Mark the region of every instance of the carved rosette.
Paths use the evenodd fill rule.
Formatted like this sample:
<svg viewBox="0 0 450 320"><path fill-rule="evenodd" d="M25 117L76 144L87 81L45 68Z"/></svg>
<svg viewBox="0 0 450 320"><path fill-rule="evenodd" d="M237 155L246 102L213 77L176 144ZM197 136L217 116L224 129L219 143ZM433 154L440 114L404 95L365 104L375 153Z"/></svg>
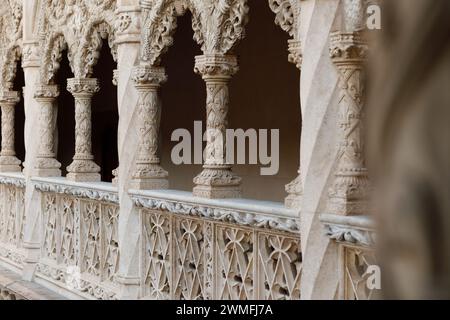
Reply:
<svg viewBox="0 0 450 320"><path fill-rule="evenodd" d="M21 166L20 168L21 161L16 158L15 147L15 142L14 121L16 104L20 101L20 96L18 92L9 91L0 92L1 121L1 132L2 138L0 158L0 172L21 172Z"/></svg>
<svg viewBox="0 0 450 320"><path fill-rule="evenodd" d="M330 50L331 58L339 71L340 81L339 117L340 139L337 170L334 182L329 192L330 200L330 211L335 214L346 215L356 215L367 214L367 198L370 187L367 170L365 164L363 126L364 113L363 109L364 89L364 75L363 64L367 54L368 48L366 43L359 33L355 32L349 33L338 32L331 35L331 46Z"/></svg>
<svg viewBox="0 0 450 320"><path fill-rule="evenodd" d="M238 70L237 60L235 56L223 55L205 55L196 57L195 72L201 75L206 82L207 94L206 108L207 110L207 144L204 153L205 160L204 169L198 176L194 178L195 187L193 192L195 196L210 198L236 198L241 196L241 178L235 175L231 170L231 166L226 163L226 150L225 141L228 122L227 116L229 105L228 81Z"/></svg>
<svg viewBox="0 0 450 320"><path fill-rule="evenodd" d="M40 113L40 132L39 130L40 138L40 143L35 168L35 175L41 177L54 177L61 176L61 172L60 170L61 164L56 159L56 144L55 137L57 117L57 107L55 103L56 99L59 95L59 89L57 85L38 85L35 90L35 100L39 103L41 108Z"/></svg>
<svg viewBox="0 0 450 320"><path fill-rule="evenodd" d="M161 112L161 107L158 95L158 90L161 85L167 81L167 77L164 68L145 65L135 67L132 78L139 95L139 100L138 105L140 117L139 130L140 137L138 151L132 183L135 189L167 189L169 186L168 179L168 173L160 165L160 160L158 156L158 142Z"/></svg>
<svg viewBox="0 0 450 320"><path fill-rule="evenodd" d="M73 78L68 80L67 90L75 97L75 153L72 164L67 169L68 173L67 178L72 181L79 182L87 182L100 181L100 167L93 161L92 148L92 142L91 138L92 132L91 109L92 96L100 90L99 84L97 79L89 78Z"/></svg>

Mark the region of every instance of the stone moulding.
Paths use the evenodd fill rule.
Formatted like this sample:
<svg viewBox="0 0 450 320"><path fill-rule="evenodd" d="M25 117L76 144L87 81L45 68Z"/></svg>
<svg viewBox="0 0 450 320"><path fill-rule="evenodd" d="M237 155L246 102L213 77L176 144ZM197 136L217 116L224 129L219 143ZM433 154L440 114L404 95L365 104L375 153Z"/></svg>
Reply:
<svg viewBox="0 0 450 320"><path fill-rule="evenodd" d="M253 209L245 209L246 205L239 205L240 201L235 201L236 205L226 205L234 200L225 201L215 200L203 201L200 204L198 198L192 198L191 202L186 195L176 197L164 198L164 194L156 195L157 191L153 192L152 195L146 195L135 190L130 190L131 197L135 205L140 208L163 211L181 215L205 218L220 222L236 224L240 226L250 227L299 234L300 230L300 223L299 219L289 215L296 213L293 211L276 207L271 210L258 210L258 206L262 208L265 204L259 204L256 201ZM260 211L273 211L270 213Z"/></svg>
<svg viewBox="0 0 450 320"><path fill-rule="evenodd" d="M375 226L371 218L366 216L341 216L326 214L322 214L320 218L325 227L326 235L331 239L341 243L366 247L373 247L376 242L376 237Z"/></svg>
<svg viewBox="0 0 450 320"><path fill-rule="evenodd" d="M23 189L26 187L26 182L24 178L22 177L13 177L1 175L0 178L0 184L3 185L12 186Z"/></svg>
<svg viewBox="0 0 450 320"><path fill-rule="evenodd" d="M82 198L87 199L114 204L119 204L119 197L117 191L107 190L102 189L97 187L93 184L88 185L66 183L62 182L56 182L36 180L32 179L35 189L41 192L61 194L73 196L78 198Z"/></svg>

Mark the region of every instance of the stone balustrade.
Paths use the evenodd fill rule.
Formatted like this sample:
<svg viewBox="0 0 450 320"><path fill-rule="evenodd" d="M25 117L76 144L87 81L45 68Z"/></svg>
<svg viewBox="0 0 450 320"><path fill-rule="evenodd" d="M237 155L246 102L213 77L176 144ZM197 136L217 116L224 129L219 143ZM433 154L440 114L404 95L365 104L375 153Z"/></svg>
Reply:
<svg viewBox="0 0 450 320"><path fill-rule="evenodd" d="M25 181L22 175L17 173L3 174L0 175L0 261L11 264L16 270L22 268L25 256L23 248L24 232L24 228L26 221L24 209L24 201Z"/></svg>

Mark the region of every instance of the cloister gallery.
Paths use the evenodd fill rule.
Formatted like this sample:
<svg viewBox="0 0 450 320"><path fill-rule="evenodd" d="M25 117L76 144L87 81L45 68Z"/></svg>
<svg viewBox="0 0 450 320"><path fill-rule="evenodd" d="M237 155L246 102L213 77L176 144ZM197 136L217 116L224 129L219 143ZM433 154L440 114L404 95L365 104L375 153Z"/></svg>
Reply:
<svg viewBox="0 0 450 320"><path fill-rule="evenodd" d="M9 0L0 2L0 93L1 121L0 194L0 299L17 299L372 299L380 293L377 281L369 278L377 272L374 250L375 226L367 205L370 186L365 161L363 132L364 116L364 63L370 50L366 20L369 1L353 0ZM279 171L274 175L260 175L260 165L229 164L215 147L214 136L206 133L204 165L174 164L171 160L172 132L180 127L192 132L195 121L203 121L203 131L233 128L279 129Z"/></svg>

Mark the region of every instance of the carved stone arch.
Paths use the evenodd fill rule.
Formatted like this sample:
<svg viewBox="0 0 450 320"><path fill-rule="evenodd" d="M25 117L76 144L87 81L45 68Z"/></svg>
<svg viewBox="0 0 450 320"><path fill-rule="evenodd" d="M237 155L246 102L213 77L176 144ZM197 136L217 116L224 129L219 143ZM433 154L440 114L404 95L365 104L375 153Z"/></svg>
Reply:
<svg viewBox="0 0 450 320"><path fill-rule="evenodd" d="M22 50L20 45L13 45L13 46L5 50L5 53L1 60L1 64L0 68L1 72L1 83L0 87L1 87L5 90L13 90L13 85L17 70L17 63L21 58L22 54Z"/></svg>
<svg viewBox="0 0 450 320"><path fill-rule="evenodd" d="M300 4L301 0L268 0L269 6L271 10L275 13L275 24L279 26L284 31L288 33L291 38L288 43L289 45L289 54L288 58L290 62L294 64L300 69L302 61L302 55L301 42L299 34L300 14L301 9Z"/></svg>
<svg viewBox="0 0 450 320"><path fill-rule="evenodd" d="M173 35L177 27L177 17L184 15L188 9L192 14L192 24L194 32L194 40L202 46L203 38L201 32L200 14L192 0L159 0L155 2L147 1L141 1L142 11L142 22L143 28L142 37L141 61L154 66L159 65L161 56L166 53L168 49L173 43Z"/></svg>
<svg viewBox="0 0 450 320"><path fill-rule="evenodd" d="M98 20L93 22L87 30L78 50L77 65L75 68L75 76L79 78L89 78L92 74L94 68L98 61L103 44L103 40L107 39L114 61L117 61L117 46L115 40L115 28L109 23L104 20Z"/></svg>
<svg viewBox="0 0 450 320"><path fill-rule="evenodd" d="M16 75L17 63L20 59L22 54L22 20L23 10L21 1L15 0L10 0L6 1L2 1L0 8L2 12L0 19L0 80L0 87L7 90L12 90L13 83Z"/></svg>
<svg viewBox="0 0 450 320"><path fill-rule="evenodd" d="M275 20L275 24L281 27L281 29L288 33L292 38L296 39L298 36L298 22L300 10L300 0L269 0L269 8L276 14Z"/></svg>
<svg viewBox="0 0 450 320"><path fill-rule="evenodd" d="M40 79L42 84L48 85L49 84L54 84L56 74L60 67L60 62L62 58L62 52L68 48L68 46L64 36L62 32L56 32L47 37L44 38L40 46L42 51L41 54ZM69 49L68 57L69 61L73 61L73 55ZM73 70L73 65L71 62L72 72Z"/></svg>

